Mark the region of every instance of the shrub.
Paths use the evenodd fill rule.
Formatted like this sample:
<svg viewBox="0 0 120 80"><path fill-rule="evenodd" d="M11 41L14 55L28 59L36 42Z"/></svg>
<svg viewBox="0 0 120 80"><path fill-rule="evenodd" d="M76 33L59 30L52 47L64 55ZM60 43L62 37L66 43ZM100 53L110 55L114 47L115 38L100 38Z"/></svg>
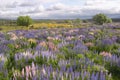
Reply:
<svg viewBox="0 0 120 80"><path fill-rule="evenodd" d="M83 20L83 23L88 23L88 20Z"/></svg>
<svg viewBox="0 0 120 80"><path fill-rule="evenodd" d="M72 24L74 22L71 20L65 20L65 24L66 23Z"/></svg>
<svg viewBox="0 0 120 80"><path fill-rule="evenodd" d="M20 26L30 26L28 25L32 24L32 19L28 16L19 16L17 19L17 25Z"/></svg>
<svg viewBox="0 0 120 80"><path fill-rule="evenodd" d="M83 21L81 19L77 18L76 20L75 18L75 23L81 23Z"/></svg>
<svg viewBox="0 0 120 80"><path fill-rule="evenodd" d="M105 23L111 23L112 21L112 19L107 17L105 14L100 14L102 13L98 14L94 16L93 15L93 20L96 24L100 24L101 25Z"/></svg>
<svg viewBox="0 0 120 80"><path fill-rule="evenodd" d="M112 23L112 19L110 18L108 18L107 21L107 23Z"/></svg>

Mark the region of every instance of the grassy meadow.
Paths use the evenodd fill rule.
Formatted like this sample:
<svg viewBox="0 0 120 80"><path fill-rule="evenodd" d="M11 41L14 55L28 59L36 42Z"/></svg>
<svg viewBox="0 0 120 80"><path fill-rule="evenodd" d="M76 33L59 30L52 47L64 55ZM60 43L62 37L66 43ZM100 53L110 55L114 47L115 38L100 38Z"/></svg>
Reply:
<svg viewBox="0 0 120 80"><path fill-rule="evenodd" d="M16 22L14 21L5 21L0 23L0 80L120 80L120 26L119 22L108 23L101 25L97 25L95 24L91 21L81 21L83 22L76 20L48 20L44 21L40 20L35 20L31 25L27 26L17 26Z"/></svg>

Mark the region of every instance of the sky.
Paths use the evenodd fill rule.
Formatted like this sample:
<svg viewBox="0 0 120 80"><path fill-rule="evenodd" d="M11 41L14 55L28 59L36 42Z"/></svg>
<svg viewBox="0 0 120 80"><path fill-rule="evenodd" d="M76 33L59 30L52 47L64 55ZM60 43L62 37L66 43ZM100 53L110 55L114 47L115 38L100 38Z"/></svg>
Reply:
<svg viewBox="0 0 120 80"><path fill-rule="evenodd" d="M34 19L71 19L80 18L91 17L96 14L101 13L103 13L109 15L119 15L120 13L120 0L0 0L0 18L11 19L15 19L19 16L25 16L27 15L33 18Z"/></svg>

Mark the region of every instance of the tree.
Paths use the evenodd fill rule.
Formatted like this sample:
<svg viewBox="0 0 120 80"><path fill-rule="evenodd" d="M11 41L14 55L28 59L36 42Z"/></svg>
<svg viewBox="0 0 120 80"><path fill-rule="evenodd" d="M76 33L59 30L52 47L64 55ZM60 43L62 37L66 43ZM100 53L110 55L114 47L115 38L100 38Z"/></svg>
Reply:
<svg viewBox="0 0 120 80"><path fill-rule="evenodd" d="M112 19L107 17L105 14L100 14L102 13L98 14L94 16L93 15L93 20L96 24L100 24L101 25L105 23L111 23L112 21Z"/></svg>
<svg viewBox="0 0 120 80"><path fill-rule="evenodd" d="M17 25L22 26L30 26L28 25L32 24L32 19L28 16L19 16L17 19Z"/></svg>

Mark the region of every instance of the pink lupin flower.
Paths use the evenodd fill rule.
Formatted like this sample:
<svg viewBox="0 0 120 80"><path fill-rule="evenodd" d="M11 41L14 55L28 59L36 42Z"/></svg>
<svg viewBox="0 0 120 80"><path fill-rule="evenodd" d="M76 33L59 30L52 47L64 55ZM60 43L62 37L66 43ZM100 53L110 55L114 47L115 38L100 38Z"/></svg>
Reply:
<svg viewBox="0 0 120 80"><path fill-rule="evenodd" d="M103 52L100 53L100 55L104 56L107 57L105 56L111 57L112 56L111 53L103 51Z"/></svg>
<svg viewBox="0 0 120 80"><path fill-rule="evenodd" d="M28 66L29 72L31 71L31 66Z"/></svg>
<svg viewBox="0 0 120 80"><path fill-rule="evenodd" d="M26 77L29 77L29 70L28 66L25 67L26 71Z"/></svg>
<svg viewBox="0 0 120 80"><path fill-rule="evenodd" d="M27 76L26 75L26 80L29 80Z"/></svg>
<svg viewBox="0 0 120 80"><path fill-rule="evenodd" d="M32 73L34 77L36 74L36 68L34 63L32 61Z"/></svg>

